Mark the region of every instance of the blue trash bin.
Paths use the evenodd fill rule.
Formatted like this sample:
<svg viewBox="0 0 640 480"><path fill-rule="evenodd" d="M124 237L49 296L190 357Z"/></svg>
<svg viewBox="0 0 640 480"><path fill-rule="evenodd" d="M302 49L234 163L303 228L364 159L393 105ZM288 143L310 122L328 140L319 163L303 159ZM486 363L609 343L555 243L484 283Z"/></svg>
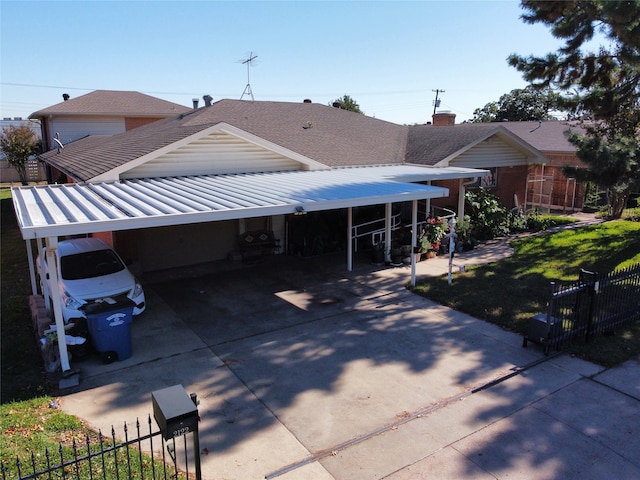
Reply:
<svg viewBox="0 0 640 480"><path fill-rule="evenodd" d="M123 360L132 356L132 343L131 326L133 315L133 307L126 306L111 310L96 312L87 314L87 324L92 343L96 351L101 354L104 361L108 363L117 360Z"/></svg>

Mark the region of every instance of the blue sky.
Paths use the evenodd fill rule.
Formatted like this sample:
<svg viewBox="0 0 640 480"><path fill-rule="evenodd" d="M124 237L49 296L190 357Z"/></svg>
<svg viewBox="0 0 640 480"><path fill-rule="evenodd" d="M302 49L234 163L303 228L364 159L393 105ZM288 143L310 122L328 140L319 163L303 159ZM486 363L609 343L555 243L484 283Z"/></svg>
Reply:
<svg viewBox="0 0 640 480"><path fill-rule="evenodd" d="M443 90L440 108L457 114L457 123L472 117L472 112L513 89L526 86L519 73L505 62L509 53L542 54L556 50L560 44L544 26L523 24L518 0L423 1L403 2L282 1L236 2L208 1L1 1L0 117L26 116L40 109L61 102L63 92L75 97L97 89L134 90L187 106L207 93L214 98L240 98L247 84L247 67L241 63L252 52L258 56L250 72L251 89L256 100L299 102L306 98L324 105L346 93L356 100L366 115L401 124L424 123L432 118L435 89Z"/></svg>

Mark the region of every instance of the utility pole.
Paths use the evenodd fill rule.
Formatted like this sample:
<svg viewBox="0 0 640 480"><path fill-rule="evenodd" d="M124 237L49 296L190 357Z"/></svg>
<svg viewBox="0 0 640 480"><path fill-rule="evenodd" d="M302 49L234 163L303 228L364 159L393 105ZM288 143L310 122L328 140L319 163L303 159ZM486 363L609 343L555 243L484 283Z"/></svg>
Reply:
<svg viewBox="0 0 640 480"><path fill-rule="evenodd" d="M437 94L433 103L434 107L433 113L434 115L436 114L436 110L440 105L440 101L438 98L439 93L445 93L445 90L435 89L436 90L431 90Z"/></svg>

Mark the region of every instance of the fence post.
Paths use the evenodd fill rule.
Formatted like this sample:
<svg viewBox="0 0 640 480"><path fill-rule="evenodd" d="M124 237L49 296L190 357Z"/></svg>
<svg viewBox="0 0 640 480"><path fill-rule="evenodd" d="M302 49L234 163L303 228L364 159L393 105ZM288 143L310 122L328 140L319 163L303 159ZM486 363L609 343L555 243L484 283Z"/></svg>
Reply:
<svg viewBox="0 0 640 480"><path fill-rule="evenodd" d="M581 269L580 274L580 281L587 286L588 301L587 320L587 324L585 336L585 342L588 343L592 337L593 321L595 294L598 282L595 279L598 273Z"/></svg>

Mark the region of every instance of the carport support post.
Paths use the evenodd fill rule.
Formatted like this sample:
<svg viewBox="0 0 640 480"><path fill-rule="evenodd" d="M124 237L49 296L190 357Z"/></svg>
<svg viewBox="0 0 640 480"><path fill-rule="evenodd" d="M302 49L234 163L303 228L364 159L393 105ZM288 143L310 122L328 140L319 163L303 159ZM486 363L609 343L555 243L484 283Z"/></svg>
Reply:
<svg viewBox="0 0 640 480"><path fill-rule="evenodd" d="M411 284L414 288L416 284L416 267L415 254L417 242L417 207L418 203L417 200L412 200L412 227L411 234L412 232L411 245Z"/></svg>
<svg viewBox="0 0 640 480"><path fill-rule="evenodd" d="M385 237L384 246L385 250L384 253L384 257L386 262L390 262L391 240L391 229L392 207L392 203L386 203L385 206Z"/></svg>
<svg viewBox="0 0 640 480"><path fill-rule="evenodd" d="M28 261L32 291L32 295L37 295L38 291L37 292L36 276L35 272L33 255L32 248L32 244L30 239L25 240L27 252Z"/></svg>
<svg viewBox="0 0 640 480"><path fill-rule="evenodd" d="M67 371L71 370L66 343L66 335L64 322L61 305L61 299L59 294L57 294L58 277L57 264L55 256L55 251L58 245L58 241L57 237L48 237L46 243L47 243L46 254L50 284L55 289L51 294L58 341L58 345L62 370L63 374Z"/></svg>
<svg viewBox="0 0 640 480"><path fill-rule="evenodd" d="M347 212L347 232L348 240L347 247L348 245L347 254L347 267L348 271L352 271L353 269L353 211L352 207L348 207Z"/></svg>
<svg viewBox="0 0 640 480"><path fill-rule="evenodd" d="M44 281L42 278L41 281L42 294L45 302L45 306L48 314L53 318L52 312L52 308L50 300L51 296L49 291L48 282ZM44 270L44 266L46 254L43 254L43 249L44 245L42 239L38 237L36 241L38 254L39 254L40 270L42 273Z"/></svg>

